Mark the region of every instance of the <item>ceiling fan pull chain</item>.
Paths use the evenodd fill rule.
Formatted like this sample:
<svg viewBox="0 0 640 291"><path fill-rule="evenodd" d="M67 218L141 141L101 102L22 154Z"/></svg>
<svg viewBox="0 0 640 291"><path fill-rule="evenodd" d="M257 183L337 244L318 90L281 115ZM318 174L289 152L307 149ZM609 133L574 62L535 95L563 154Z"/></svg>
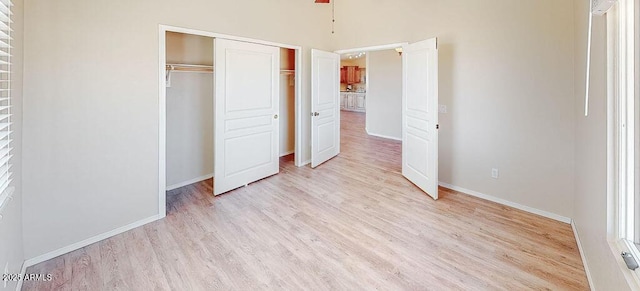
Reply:
<svg viewBox="0 0 640 291"><path fill-rule="evenodd" d="M335 32L335 1L336 0L332 1L332 34L336 33Z"/></svg>

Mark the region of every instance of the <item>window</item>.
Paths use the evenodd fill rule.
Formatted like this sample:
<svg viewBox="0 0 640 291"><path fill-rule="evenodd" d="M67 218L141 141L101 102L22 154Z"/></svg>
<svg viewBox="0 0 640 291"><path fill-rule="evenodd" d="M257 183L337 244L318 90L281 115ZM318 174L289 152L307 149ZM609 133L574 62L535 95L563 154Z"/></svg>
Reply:
<svg viewBox="0 0 640 291"><path fill-rule="evenodd" d="M10 0L0 0L0 209L2 209L12 194L13 187L10 187L11 183L11 138L11 126L12 122L11 111L11 37L12 32L11 27L11 8L13 5Z"/></svg>
<svg viewBox="0 0 640 291"><path fill-rule="evenodd" d="M609 154L612 161L610 165L610 190L613 195L611 200L613 213L610 234L618 257L622 251L631 253L640 264L640 163L639 132L640 128L639 119L640 115L638 98L639 82L638 62L640 58L638 51L638 5L638 0L619 0L607 16L609 93L610 97L610 141L611 149ZM624 270L625 274L630 283L640 287L640 268L634 271Z"/></svg>

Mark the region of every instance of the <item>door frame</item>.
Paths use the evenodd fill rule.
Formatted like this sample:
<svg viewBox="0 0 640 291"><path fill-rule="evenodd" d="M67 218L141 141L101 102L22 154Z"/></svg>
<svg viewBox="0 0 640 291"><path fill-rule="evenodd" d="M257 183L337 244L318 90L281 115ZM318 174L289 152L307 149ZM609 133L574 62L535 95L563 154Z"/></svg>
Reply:
<svg viewBox="0 0 640 291"><path fill-rule="evenodd" d="M402 42L398 43L394 43L381 45L354 48L344 49L333 51L339 55L351 53L366 52L379 51L386 50L390 50L398 48L402 48L405 45L409 44L409 42ZM365 86L367 93L369 90L369 71L367 68L366 73L366 77L367 82ZM400 137L400 139L383 136L376 135L376 136L395 140L402 140ZM367 56L366 61L366 66L369 67L369 59ZM366 127L366 121L365 123L365 130L369 135L369 131ZM368 109L368 104L364 106ZM366 118L366 111L365 113L365 120ZM366 98L365 105L367 101L368 102Z"/></svg>
<svg viewBox="0 0 640 291"><path fill-rule="evenodd" d="M396 43L381 45L362 47L356 48L344 49L333 51L336 53L341 55L343 54L363 52L379 51L384 50L389 50L397 48L402 48L403 46L411 44L410 42L399 42L401 43ZM369 85L369 74L370 70L367 68L366 75L367 73L366 80L367 78L366 90L368 93ZM405 66L403 61L402 67L403 73L404 75ZM369 57L366 60L367 67L369 67ZM403 121L404 119L404 101L403 103ZM436 187L441 183L436 180ZM365 129L368 135L369 133L367 129L365 124ZM388 138L390 137L379 136L378 137ZM404 77L402 81L404 86ZM398 139L402 142L402 138ZM391 139L398 140L394 138L389 138ZM403 93L403 99L404 97L404 91ZM436 167L436 173L438 170ZM424 194L427 194L426 190ZM368 104L366 107L369 108ZM435 36L432 38L436 38Z"/></svg>
<svg viewBox="0 0 640 291"><path fill-rule="evenodd" d="M302 166L302 109L302 46L285 44L262 40L194 29L159 24L159 41L158 45L159 57L158 67L159 93L159 118L158 147L159 151L158 162L158 219L164 218L166 214L166 108L166 32L174 32L216 38L226 39L259 44L291 49L295 50L295 96L294 100L295 114L295 131L294 164L297 166Z"/></svg>

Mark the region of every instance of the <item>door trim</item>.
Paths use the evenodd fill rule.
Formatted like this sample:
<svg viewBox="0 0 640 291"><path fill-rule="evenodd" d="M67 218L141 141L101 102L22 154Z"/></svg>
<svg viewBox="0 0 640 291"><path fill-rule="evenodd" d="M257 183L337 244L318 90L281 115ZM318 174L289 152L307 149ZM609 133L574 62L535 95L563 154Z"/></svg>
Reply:
<svg viewBox="0 0 640 291"><path fill-rule="evenodd" d="M166 107L166 32L175 32L215 38L219 38L246 42L266 45L295 50L295 96L294 100L295 114L295 144L294 151L295 157L294 164L299 167L304 165L303 157L302 138L302 112L303 108L302 103L302 46L286 44L256 39L194 29L160 24L159 27L158 49L159 53L158 71L159 89L159 106L158 159L158 219L163 219L166 215Z"/></svg>

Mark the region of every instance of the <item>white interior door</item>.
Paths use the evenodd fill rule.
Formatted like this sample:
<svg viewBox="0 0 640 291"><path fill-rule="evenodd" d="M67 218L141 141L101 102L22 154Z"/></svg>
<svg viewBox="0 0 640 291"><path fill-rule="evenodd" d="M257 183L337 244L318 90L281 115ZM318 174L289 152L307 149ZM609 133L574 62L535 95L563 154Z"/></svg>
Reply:
<svg viewBox="0 0 640 291"><path fill-rule="evenodd" d="M402 58L403 62L403 95L402 104L403 108L402 127L403 132L402 139L402 173L406 178L435 199L438 198L438 72L438 62L437 39L433 38L427 40L403 46Z"/></svg>
<svg viewBox="0 0 640 291"><path fill-rule="evenodd" d="M279 48L275 47L215 38L214 44L215 84L214 110L215 114L214 137L215 178L214 183L214 194L217 195L277 173L279 169L279 124L278 120L279 100L279 63L280 53Z"/></svg>
<svg viewBox="0 0 640 291"><path fill-rule="evenodd" d="M315 167L339 154L340 150L340 103L339 99L340 81L340 58L338 54L313 49L311 53L312 64L311 109L311 124L312 128L311 145L311 166Z"/></svg>

